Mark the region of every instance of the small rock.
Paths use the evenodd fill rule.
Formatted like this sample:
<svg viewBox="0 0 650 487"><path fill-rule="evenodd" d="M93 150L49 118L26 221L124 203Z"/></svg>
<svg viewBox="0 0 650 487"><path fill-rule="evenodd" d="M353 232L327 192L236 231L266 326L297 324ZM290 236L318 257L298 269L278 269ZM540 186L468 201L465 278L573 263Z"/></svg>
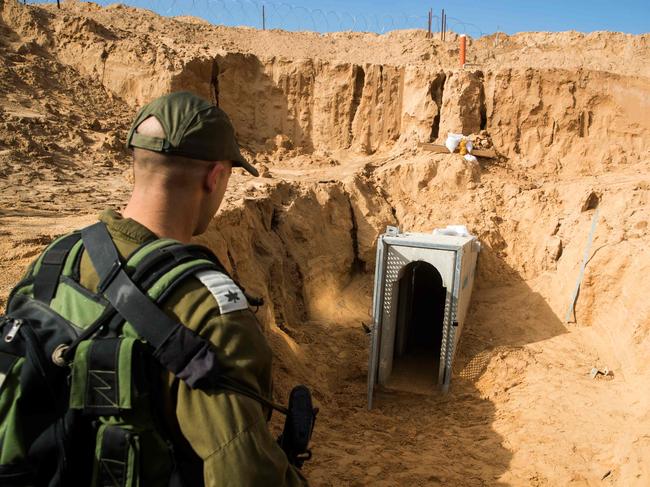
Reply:
<svg viewBox="0 0 650 487"><path fill-rule="evenodd" d="M603 368L605 369L600 369L597 367L593 367L590 372L589 375L591 379L595 379L599 376L603 376L601 377L604 378L611 380L613 378L614 374L608 367Z"/></svg>
<svg viewBox="0 0 650 487"><path fill-rule="evenodd" d="M546 253L549 258L555 263L561 257L563 249L561 239L556 234L547 239L546 246Z"/></svg>
<svg viewBox="0 0 650 487"><path fill-rule="evenodd" d="M282 134L278 134L275 138L275 144L276 148L280 149L280 148L289 150L293 148L293 144L290 138L286 135Z"/></svg>

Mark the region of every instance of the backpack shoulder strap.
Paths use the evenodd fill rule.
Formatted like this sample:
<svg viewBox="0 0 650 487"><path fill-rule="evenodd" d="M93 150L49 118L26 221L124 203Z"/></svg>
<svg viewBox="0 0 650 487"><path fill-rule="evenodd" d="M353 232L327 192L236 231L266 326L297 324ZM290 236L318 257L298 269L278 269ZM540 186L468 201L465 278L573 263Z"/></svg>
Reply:
<svg viewBox="0 0 650 487"><path fill-rule="evenodd" d="M189 277L201 271L208 270L222 270L220 263L210 250L203 247L192 245L184 245L177 242L161 247L151 245L149 249L144 249L146 255L141 257L135 265L130 259L126 262L125 266L134 284L159 305ZM125 321L124 317L117 313L110 318L110 322L106 328L116 332Z"/></svg>
<svg viewBox="0 0 650 487"><path fill-rule="evenodd" d="M61 273L66 261L68 254L81 237L80 232L74 232L63 237L54 242L51 246L47 248L34 270L34 298L48 305L49 305L55 295Z"/></svg>
<svg viewBox="0 0 650 487"><path fill-rule="evenodd" d="M195 276L202 271L212 270L227 274L217 257L207 248L196 245L179 245L166 249L166 259L153 269L139 269L133 279L142 284L142 288L147 290L147 294L158 303L162 303L170 294L190 276Z"/></svg>
<svg viewBox="0 0 650 487"><path fill-rule="evenodd" d="M221 269L218 259L209 249L195 245L184 245L177 241L170 239L159 239L144 243L125 258L124 268L134 284L159 305L188 277L204 270L217 270ZM120 336L122 326L126 320L110 303L101 315L89 326L82 333L69 347L64 353L64 360L69 362L74 354L74 349L82 342L101 330L111 336ZM79 241L71 250L63 269L62 275L70 274L74 265L70 265L71 258L78 260L79 255L74 255L79 244L83 245L83 241Z"/></svg>
<svg viewBox="0 0 650 487"><path fill-rule="evenodd" d="M207 390L214 388L221 388L247 396L272 409L287 414L286 408L271 401L258 393L220 373L217 358L208 341L182 324L175 321L159 308L152 298L142 292L126 273L105 224L100 222L82 230L82 237L85 248L100 278L99 292L103 293L118 313L133 326L136 332L154 348L153 356L164 367L192 388ZM179 244L178 248L172 249L170 245L167 252L171 257L170 268L183 268L178 263L190 258L212 269L218 268L226 274L215 255L208 248L197 246L184 246ZM185 276L197 271L198 267L188 266ZM180 273L174 280L175 284L180 282L184 274ZM195 251L204 255L205 259L196 259ZM152 261L157 257L151 257Z"/></svg>
<svg viewBox="0 0 650 487"><path fill-rule="evenodd" d="M213 268L220 271L226 272L216 256L206 247L191 244L187 245L178 243L163 248L159 248L154 250L145 257L135 268L132 278L142 289L148 289L163 277L171 271L179 267L196 269L196 265L201 264L205 267ZM158 297L149 295L156 300Z"/></svg>
<svg viewBox="0 0 650 487"><path fill-rule="evenodd" d="M264 299L249 295L243 286L230 275L214 253L207 247L194 244L177 244L154 250L136 266L132 279L141 289L147 290L148 296L160 304L188 277L193 276L198 278L206 287L211 288L203 278L209 270L221 280L235 286L245 296L247 305L259 307L264 304Z"/></svg>
<svg viewBox="0 0 650 487"><path fill-rule="evenodd" d="M175 321L160 309L153 300L141 291L125 272L118 252L104 223L100 222L82 230L84 246L100 278L99 290L109 301L121 316L133 326L136 332L154 348L154 356L162 365L192 388L200 388L211 387L219 373L216 358L207 341L182 324Z"/></svg>

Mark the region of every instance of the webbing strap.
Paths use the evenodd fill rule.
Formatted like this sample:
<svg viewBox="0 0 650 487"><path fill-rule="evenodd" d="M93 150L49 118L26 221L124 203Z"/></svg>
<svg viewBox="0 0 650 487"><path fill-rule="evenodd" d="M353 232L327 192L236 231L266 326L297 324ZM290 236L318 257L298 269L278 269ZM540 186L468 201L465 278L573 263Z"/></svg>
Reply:
<svg viewBox="0 0 650 487"><path fill-rule="evenodd" d="M136 267L130 279L141 289L147 290L162 277L175 268L180 259L174 258L162 262L156 258L150 260L147 255ZM100 317L72 342L64 353L64 358L67 362L73 357L78 344L95 334L102 326L107 330L116 332L125 320L120 314L116 312L113 306L109 304ZM173 282L158 296L150 296L159 304L189 276L201 270L213 269L221 266L216 264L198 264L189 268L174 278ZM152 254L158 255L163 253L167 257L176 252L174 248L181 245L172 244L172 248L167 252L168 247L153 249ZM206 256L209 251L198 246L186 246L195 254L194 259ZM212 258L218 263L215 256ZM127 259L127 268L129 264Z"/></svg>
<svg viewBox="0 0 650 487"><path fill-rule="evenodd" d="M175 244L170 246L154 250L142 260L135 270L132 277L134 282L142 283L143 288L148 288L163 275L174 268L186 262L193 260L204 259L213 261L217 259L200 251L201 247L190 245Z"/></svg>
<svg viewBox="0 0 650 487"><path fill-rule="evenodd" d="M190 267L180 274L176 276L173 282L165 289L162 292L156 299L156 303L161 303L165 301L168 296L173 292L184 282L187 277L192 276L201 271L210 270L214 270L215 268L214 264L200 263L195 266Z"/></svg>
<svg viewBox="0 0 650 487"><path fill-rule="evenodd" d="M126 485L129 463L129 454L131 438L131 433L117 426L109 425L104 428L102 438L99 462L100 462L98 474L99 480L99 485L106 486L124 487Z"/></svg>
<svg viewBox="0 0 650 487"><path fill-rule="evenodd" d="M81 235L75 232L61 239L47 249L42 259L40 268L34 279L34 298L48 305L49 305L55 294L59 282L59 278L67 256L72 247L79 241Z"/></svg>
<svg viewBox="0 0 650 487"><path fill-rule="evenodd" d="M218 371L216 358L207 341L188 328L173 320L134 284L124 270L117 250L104 223L100 222L82 230L84 246L100 278L99 292L103 293L120 315L133 326L137 333L155 349L154 356L162 365L192 388L207 388L214 384Z"/></svg>
<svg viewBox="0 0 650 487"><path fill-rule="evenodd" d="M100 339L92 341L87 357L88 362L84 403L84 412L99 415L117 415L120 411L120 388L125 386L119 383L119 358L121 338Z"/></svg>

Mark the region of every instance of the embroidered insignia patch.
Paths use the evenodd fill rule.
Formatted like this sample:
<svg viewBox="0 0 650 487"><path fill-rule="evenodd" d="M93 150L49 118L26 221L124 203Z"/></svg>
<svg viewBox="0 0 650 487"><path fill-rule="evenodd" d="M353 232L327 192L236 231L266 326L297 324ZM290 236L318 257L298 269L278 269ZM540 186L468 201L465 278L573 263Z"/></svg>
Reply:
<svg viewBox="0 0 650 487"><path fill-rule="evenodd" d="M239 310L248 309L248 303L246 298L241 290L226 274L217 271L211 270L198 272L196 276L210 291L217 301L221 314L224 314Z"/></svg>

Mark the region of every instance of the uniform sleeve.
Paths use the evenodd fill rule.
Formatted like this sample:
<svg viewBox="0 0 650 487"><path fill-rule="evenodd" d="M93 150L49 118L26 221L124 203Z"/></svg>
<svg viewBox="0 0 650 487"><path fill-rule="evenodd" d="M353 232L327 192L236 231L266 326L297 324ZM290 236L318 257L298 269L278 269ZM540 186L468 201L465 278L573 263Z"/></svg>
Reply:
<svg viewBox="0 0 650 487"><path fill-rule="evenodd" d="M260 403L248 397L227 391L219 390L211 392L192 390L181 381L178 385L176 400L176 415L181 432L204 463L204 477L206 487L249 487L266 486L283 487L306 486L307 482L297 469L290 465L284 453L270 433L266 421L267 412ZM211 341L224 374L266 397L271 397L271 352L258 321L248 308L235 310L222 314L215 298L199 281L193 279L164 306L186 325Z"/></svg>
<svg viewBox="0 0 650 487"><path fill-rule="evenodd" d="M204 460L204 477L206 486L241 487L280 486L306 486L307 482L297 470L290 466L284 453L270 435L266 423L263 418L238 434L220 450L216 451Z"/></svg>

